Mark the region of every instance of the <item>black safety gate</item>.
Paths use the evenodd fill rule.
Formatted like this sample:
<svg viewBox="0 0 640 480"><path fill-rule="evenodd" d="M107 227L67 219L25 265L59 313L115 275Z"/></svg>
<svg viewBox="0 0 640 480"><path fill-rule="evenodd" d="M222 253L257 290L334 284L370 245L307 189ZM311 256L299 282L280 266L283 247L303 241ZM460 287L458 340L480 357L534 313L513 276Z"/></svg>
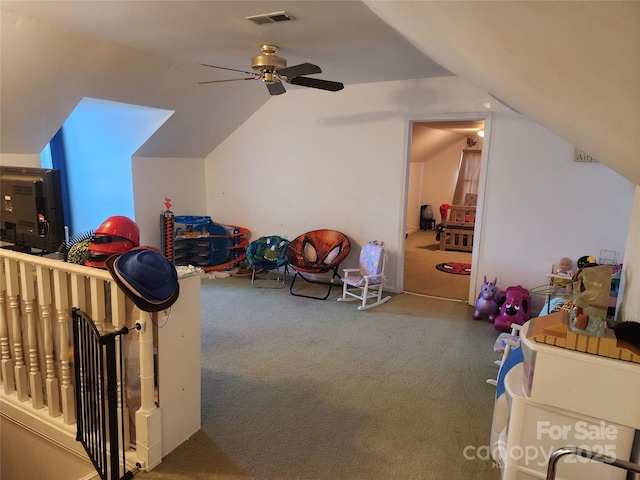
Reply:
<svg viewBox="0 0 640 480"><path fill-rule="evenodd" d="M118 426L118 409L117 366L123 371L122 349L115 348L121 337L130 331L126 328L101 335L93 321L83 312L78 309L72 309L73 325L75 386L77 432L76 439L82 443L102 480L121 480L133 478L133 472L126 471L124 437L124 408L121 409L120 430ZM121 389L120 402L123 407L123 389Z"/></svg>

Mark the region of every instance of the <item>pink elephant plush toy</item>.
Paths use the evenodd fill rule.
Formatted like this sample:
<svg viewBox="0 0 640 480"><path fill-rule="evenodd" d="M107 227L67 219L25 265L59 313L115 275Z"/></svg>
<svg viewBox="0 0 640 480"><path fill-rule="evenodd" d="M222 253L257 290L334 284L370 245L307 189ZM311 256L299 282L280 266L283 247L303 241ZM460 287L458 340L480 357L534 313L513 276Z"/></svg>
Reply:
<svg viewBox="0 0 640 480"><path fill-rule="evenodd" d="M484 282L477 300L476 299L475 310L473 316L473 320L479 320L486 316L490 322L494 321L499 312L498 300L500 291L497 286L497 278L495 278L493 282L488 282L486 276L484 276Z"/></svg>
<svg viewBox="0 0 640 480"><path fill-rule="evenodd" d="M505 331L511 331L511 325L515 323L522 326L530 317L529 309L530 309L531 298L528 291L519 285L517 286L511 286L506 289L504 298L500 300L499 305L500 311L499 315L494 319L494 328Z"/></svg>

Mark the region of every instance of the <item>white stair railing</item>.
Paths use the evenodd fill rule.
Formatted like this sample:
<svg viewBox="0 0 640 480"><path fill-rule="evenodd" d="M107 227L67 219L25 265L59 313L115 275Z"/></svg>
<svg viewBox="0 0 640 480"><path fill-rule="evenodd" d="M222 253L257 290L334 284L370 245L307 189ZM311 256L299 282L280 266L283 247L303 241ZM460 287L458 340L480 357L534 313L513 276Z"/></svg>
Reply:
<svg viewBox="0 0 640 480"><path fill-rule="evenodd" d="M71 426L75 424L74 378L72 370L73 352L71 329L71 308L76 307L88 313L100 331L109 331L126 326L132 328L144 317L122 293L107 271L63 262L55 259L0 249L0 372L2 384L0 399L22 409L39 413L33 416L41 421ZM153 335L150 329L136 336L139 349L142 406L135 414L134 430L141 433L136 440L136 449L127 450L127 461L150 470L161 461L160 438L150 438L151 433L157 432L160 412L155 403ZM118 389L126 388L125 373L118 368ZM129 425L124 425L125 445L129 445ZM118 405L118 409L128 410L128 405Z"/></svg>

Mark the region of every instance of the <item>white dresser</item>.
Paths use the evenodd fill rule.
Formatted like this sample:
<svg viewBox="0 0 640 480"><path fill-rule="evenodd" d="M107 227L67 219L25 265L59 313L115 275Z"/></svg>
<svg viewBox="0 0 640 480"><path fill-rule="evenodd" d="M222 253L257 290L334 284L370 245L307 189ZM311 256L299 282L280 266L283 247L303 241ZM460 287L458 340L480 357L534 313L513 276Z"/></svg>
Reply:
<svg viewBox="0 0 640 480"><path fill-rule="evenodd" d="M608 358L535 342L527 337L531 322L527 322L521 332L521 345L525 360L511 369L505 377L505 399L500 397L495 405L492 438L493 457L501 466L503 480L545 479L549 457L555 449L566 446L577 446L625 460L637 461L640 438L640 364ZM557 478L564 480L627 479L627 471L575 456L567 456L560 460L557 467Z"/></svg>

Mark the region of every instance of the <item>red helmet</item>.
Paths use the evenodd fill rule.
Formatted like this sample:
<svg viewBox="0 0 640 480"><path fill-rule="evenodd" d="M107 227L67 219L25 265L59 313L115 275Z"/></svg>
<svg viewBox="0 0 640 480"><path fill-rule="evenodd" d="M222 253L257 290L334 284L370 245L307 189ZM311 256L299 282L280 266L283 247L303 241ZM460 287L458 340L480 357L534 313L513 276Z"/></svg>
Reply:
<svg viewBox="0 0 640 480"><path fill-rule="evenodd" d="M125 216L111 216L102 223L94 233L97 235L108 235L120 237L127 239L133 242L135 246L139 246L140 240L140 233L139 228L135 222Z"/></svg>
<svg viewBox="0 0 640 480"><path fill-rule="evenodd" d="M113 216L105 220L95 232L91 239L89 247L89 256L85 264L87 266L101 268L106 268L105 263L106 259L111 255L118 253L123 253L139 246L139 229L136 223L124 216Z"/></svg>
<svg viewBox="0 0 640 480"><path fill-rule="evenodd" d="M120 237L105 235L99 235L91 237L89 248L89 256L85 263L86 266L102 268L106 268L105 263L106 259L110 256L117 253L124 253L137 247L134 243L129 240Z"/></svg>

